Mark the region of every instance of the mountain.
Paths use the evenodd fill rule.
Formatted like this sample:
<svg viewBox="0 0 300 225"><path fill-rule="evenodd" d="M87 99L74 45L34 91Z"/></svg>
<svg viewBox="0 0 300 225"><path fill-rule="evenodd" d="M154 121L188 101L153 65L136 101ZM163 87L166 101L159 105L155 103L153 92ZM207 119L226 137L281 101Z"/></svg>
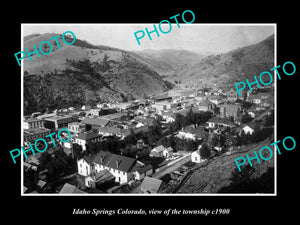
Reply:
<svg viewBox="0 0 300 225"><path fill-rule="evenodd" d="M157 72L153 69L154 67L150 61L137 54L108 46L96 46L82 40L76 39L73 45L67 45L63 42L62 38L58 38L59 47L55 40L49 39L59 34L47 33L40 35L32 35L24 37L24 49L28 48L29 52L34 52L34 45L38 47L41 42L46 40L50 42L52 46L52 52L47 55L40 54L39 58L35 53L32 57L32 62L27 56L24 60L24 114L50 109L61 108L72 106L79 106L85 104L92 105L98 102L118 102L147 95L158 94L163 93L173 86L169 83L164 81ZM51 48L46 44L42 44L43 52L49 52Z"/></svg>
<svg viewBox="0 0 300 225"><path fill-rule="evenodd" d="M175 71L171 79L180 81L184 86L191 87L201 86L205 85L209 86L213 85L222 86L232 85L236 82L243 81L246 79L253 80L253 75L258 75L262 72L274 67L274 34L266 39L256 44L236 49L223 54L213 55L203 58L198 63L185 67L187 68Z"/></svg>
<svg viewBox="0 0 300 225"><path fill-rule="evenodd" d="M150 49L146 49L148 50L139 51L135 51L138 55L142 56L144 61L147 60L151 65L153 69L161 74L171 74L175 71L183 69L196 63L200 62L200 60L204 58L206 55L189 51L185 50L169 49L156 50Z"/></svg>

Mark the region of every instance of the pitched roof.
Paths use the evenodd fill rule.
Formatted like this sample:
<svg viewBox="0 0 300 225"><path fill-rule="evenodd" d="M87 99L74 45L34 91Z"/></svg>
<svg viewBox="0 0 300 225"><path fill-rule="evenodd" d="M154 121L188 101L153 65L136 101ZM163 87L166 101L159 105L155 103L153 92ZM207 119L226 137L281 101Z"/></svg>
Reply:
<svg viewBox="0 0 300 225"><path fill-rule="evenodd" d="M62 188L59 193L62 194L79 194L81 193L85 194L87 192L82 191L76 187L68 183L65 183L63 187Z"/></svg>
<svg viewBox="0 0 300 225"><path fill-rule="evenodd" d="M207 121L210 122L220 124L225 124L233 126L235 126L235 124L233 122L226 118L220 118L219 116L215 116L217 117L214 117Z"/></svg>
<svg viewBox="0 0 300 225"><path fill-rule="evenodd" d="M132 168L133 168L137 161L136 159L131 158L115 154L108 152L100 151L95 157L93 160L93 162L104 166L122 171L126 172L130 172Z"/></svg>
<svg viewBox="0 0 300 225"><path fill-rule="evenodd" d="M106 126L108 124L109 120L105 120L100 118L101 117L97 118L93 118L85 117L82 122L85 124L100 126Z"/></svg>
<svg viewBox="0 0 300 225"><path fill-rule="evenodd" d="M152 149L152 151L162 152L163 151L166 149L164 146L160 145Z"/></svg>
<svg viewBox="0 0 300 225"><path fill-rule="evenodd" d="M145 189L144 190L157 193L159 190L161 186L162 182L162 180L160 180L146 176L143 181L141 185L141 189Z"/></svg>
<svg viewBox="0 0 300 225"><path fill-rule="evenodd" d="M184 128L183 130L184 132L193 134L197 136L198 137L202 138L206 135L206 131L205 133L204 128L200 127L196 127L196 126L192 124L193 125L190 125Z"/></svg>
<svg viewBox="0 0 300 225"><path fill-rule="evenodd" d="M80 133L76 138L76 139L87 140L93 139L99 137L101 137L101 135L97 133L93 132L89 133Z"/></svg>
<svg viewBox="0 0 300 225"><path fill-rule="evenodd" d="M151 164L147 164L147 165L141 167L137 167L135 168L137 172L141 174L147 171L152 170L152 168L153 168Z"/></svg>
<svg viewBox="0 0 300 225"><path fill-rule="evenodd" d="M102 127L98 129L100 131L98 132L108 133L117 134L121 134L121 128L117 127Z"/></svg>

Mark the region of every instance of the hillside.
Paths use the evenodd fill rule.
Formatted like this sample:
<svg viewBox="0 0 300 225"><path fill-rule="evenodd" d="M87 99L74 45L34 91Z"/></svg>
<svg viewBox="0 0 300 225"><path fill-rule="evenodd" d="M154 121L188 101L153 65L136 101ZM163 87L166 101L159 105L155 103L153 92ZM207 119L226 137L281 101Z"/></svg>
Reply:
<svg viewBox="0 0 300 225"><path fill-rule="evenodd" d="M225 86L232 85L236 82L247 79L253 80L253 75L259 75L263 71L268 70L274 66L274 34L263 41L256 44L233 50L224 54L213 55L203 58L200 62L186 68L176 71L170 79L176 80L180 80L182 84L192 87L198 86L209 85Z"/></svg>
<svg viewBox="0 0 300 225"><path fill-rule="evenodd" d="M32 56L32 61L27 58L24 59L24 105L25 115L37 111L43 111L47 109L52 109L71 106L79 106L85 104L93 105L98 102L118 102L133 98L143 97L145 95L158 94L162 93L172 87L161 78L158 73L149 66L141 56L119 49L106 46L95 46L84 41L76 39L75 43L71 45L65 45L60 37L59 40L60 50L54 40L50 41L53 47L52 52L48 55L41 54L39 59L36 54ZM39 43L57 35L58 34L49 33L41 35L31 35L24 38L24 48L28 48L29 51L33 51L33 45L39 46ZM49 51L49 47L44 43L43 48L44 53Z"/></svg>
<svg viewBox="0 0 300 225"><path fill-rule="evenodd" d="M251 193L253 192L266 193L273 189L274 177L273 171L274 167L274 158L264 162L263 159L259 165L256 161L252 161L254 167L246 166L250 164L248 163L241 167L241 172L238 171L234 160L239 157L245 157L246 153L250 156L255 154L252 152L256 149L257 153L261 147L268 146L272 142L270 138L259 143L237 149L230 155L224 155L217 157L205 162L194 171L181 186L177 191L177 193Z"/></svg>
<svg viewBox="0 0 300 225"><path fill-rule="evenodd" d="M147 63L149 63L152 68L153 69L161 74L172 74L174 71L181 70L197 63L207 55L200 54L185 50L167 49L158 50L148 49L147 50L139 51L134 52L142 57L141 61L142 60Z"/></svg>

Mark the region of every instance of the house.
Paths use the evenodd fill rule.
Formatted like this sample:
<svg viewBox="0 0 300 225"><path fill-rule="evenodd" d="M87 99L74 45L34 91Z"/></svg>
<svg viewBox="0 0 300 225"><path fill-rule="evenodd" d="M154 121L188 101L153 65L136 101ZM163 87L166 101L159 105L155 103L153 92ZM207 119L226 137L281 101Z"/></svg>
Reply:
<svg viewBox="0 0 300 225"><path fill-rule="evenodd" d="M63 187L62 188L59 193L62 194L87 194L87 193L79 189L75 186L68 183L65 183Z"/></svg>
<svg viewBox="0 0 300 225"><path fill-rule="evenodd" d="M198 109L201 111L209 111L213 109L214 107L212 103L209 101L207 100L205 101L200 102L196 105L198 105Z"/></svg>
<svg viewBox="0 0 300 225"><path fill-rule="evenodd" d="M255 117L255 113L251 111L249 111L248 113L253 119Z"/></svg>
<svg viewBox="0 0 300 225"><path fill-rule="evenodd" d="M254 132L254 129L247 125L246 125L241 129L243 130L245 134L250 134L251 136Z"/></svg>
<svg viewBox="0 0 300 225"><path fill-rule="evenodd" d="M165 123L170 123L175 122L176 115L171 111L166 111L168 112L162 112L161 114L164 121L165 119Z"/></svg>
<svg viewBox="0 0 300 225"><path fill-rule="evenodd" d="M86 131L86 125L84 123L80 122L81 123L77 122L73 122L68 124L68 129L71 133L78 134Z"/></svg>
<svg viewBox="0 0 300 225"><path fill-rule="evenodd" d="M170 147L166 148L164 146L160 145L161 146L158 146L152 149L149 155L151 157L157 157L170 158L168 157L172 156L173 152L173 148Z"/></svg>
<svg viewBox="0 0 300 225"><path fill-rule="evenodd" d="M190 139L194 140L198 139L200 140L206 137L207 134L205 132L203 128L198 126L198 124L192 124L188 126L179 131L176 137L183 139Z"/></svg>
<svg viewBox="0 0 300 225"><path fill-rule="evenodd" d="M270 94L268 93L258 93L256 94L252 94L247 97L247 101L251 102L255 104L261 104L266 101L270 98Z"/></svg>
<svg viewBox="0 0 300 225"><path fill-rule="evenodd" d="M218 116L217 116L215 117L214 117L207 121L208 125L208 128L217 128L219 126L231 127L231 128L235 126L235 123L230 120L227 118L222 118Z"/></svg>
<svg viewBox="0 0 300 225"><path fill-rule="evenodd" d="M141 166L140 166L134 169L135 170L134 175L134 179L136 180L140 180L147 176L151 175L153 172L153 168L151 164L147 164L149 165Z"/></svg>
<svg viewBox="0 0 300 225"><path fill-rule="evenodd" d="M209 101L216 105L218 105L222 102L222 98L221 98L217 96L211 96L210 98L209 96Z"/></svg>
<svg viewBox="0 0 300 225"><path fill-rule="evenodd" d="M90 175L85 177L84 182L85 180L85 186L91 188L96 188L97 185L101 185L101 184L109 182L113 182L115 179L115 177L106 169L97 173L95 172L91 174Z"/></svg>
<svg viewBox="0 0 300 225"><path fill-rule="evenodd" d="M159 192L162 186L162 180L157 179L146 176L143 181L140 187L142 193L150 194L157 193Z"/></svg>
<svg viewBox="0 0 300 225"><path fill-rule="evenodd" d="M109 122L108 120L104 120L100 118L93 118L85 117L82 122L82 123L86 125L86 130L94 129L98 129L98 128L107 126Z"/></svg>
<svg viewBox="0 0 300 225"><path fill-rule="evenodd" d="M163 151L163 156L164 158L168 158L172 156L173 154L173 148L171 147L169 147L164 150Z"/></svg>
<svg viewBox="0 0 300 225"><path fill-rule="evenodd" d="M84 132L86 133L81 133L77 136L73 139L75 139L74 142L82 146L82 150L85 151L86 149L87 144L92 143L93 143L97 142L101 140L102 135L94 132Z"/></svg>
<svg viewBox="0 0 300 225"><path fill-rule="evenodd" d="M191 161L195 163L200 163L205 161L207 159L202 159L200 155L201 144L198 149L195 151L191 153Z"/></svg>
<svg viewBox="0 0 300 225"><path fill-rule="evenodd" d="M135 169L138 165L143 166L144 164L135 159L119 155L113 154L108 152L101 151L94 156L90 157L85 157L77 161L78 173L83 176L98 175L96 174L103 170L107 170L115 177L115 181L122 184L134 179L134 175Z"/></svg>
<svg viewBox="0 0 300 225"><path fill-rule="evenodd" d="M96 117L100 116L101 109L97 108L96 109L92 109L88 112L92 115L90 116Z"/></svg>
<svg viewBox="0 0 300 225"><path fill-rule="evenodd" d="M151 105L153 109L154 108L158 114L160 114L164 111L172 109L175 109L177 107L177 103L170 102L166 101L160 101L162 102L157 102Z"/></svg>

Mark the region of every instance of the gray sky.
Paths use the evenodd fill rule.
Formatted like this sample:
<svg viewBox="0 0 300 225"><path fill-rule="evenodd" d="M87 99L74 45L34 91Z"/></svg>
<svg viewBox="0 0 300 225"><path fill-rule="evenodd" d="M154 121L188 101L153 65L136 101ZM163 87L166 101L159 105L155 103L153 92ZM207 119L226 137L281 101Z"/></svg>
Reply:
<svg viewBox="0 0 300 225"><path fill-rule="evenodd" d="M90 43L96 45L103 45L120 48L126 50L164 49L182 49L201 53L223 53L241 47L256 43L261 41L275 33L275 24L193 24L188 24L180 23L180 28L177 27L176 23L172 23L172 29L168 34L164 34L159 31L160 36L158 38L155 32L151 34L152 40L149 40L144 27L147 27L149 31L153 31L153 24L23 24L23 36L35 33L63 33L66 31L72 31L78 39L85 40ZM141 45L138 44L133 34L142 29L145 33L144 38L140 39ZM168 25L163 25L162 30L167 31L169 27ZM158 23L155 24L158 30Z"/></svg>

